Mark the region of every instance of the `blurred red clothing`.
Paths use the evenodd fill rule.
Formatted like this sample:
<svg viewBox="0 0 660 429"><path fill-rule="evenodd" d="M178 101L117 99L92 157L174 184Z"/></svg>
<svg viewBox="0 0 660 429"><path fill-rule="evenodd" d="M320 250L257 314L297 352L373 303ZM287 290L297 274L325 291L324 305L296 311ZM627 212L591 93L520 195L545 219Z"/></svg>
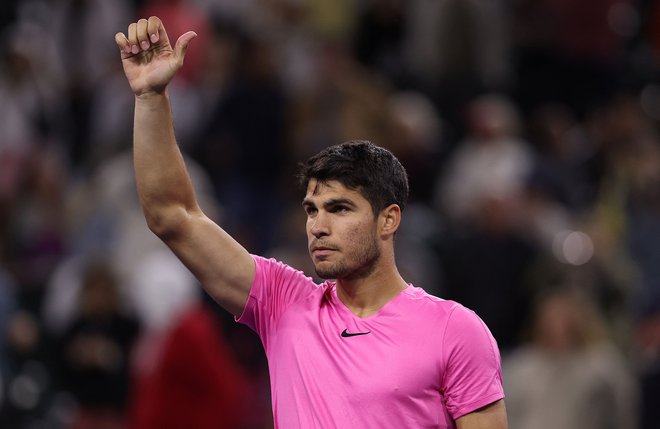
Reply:
<svg viewBox="0 0 660 429"><path fill-rule="evenodd" d="M188 31L194 31L198 35L190 44L187 50L184 63L177 76L189 82L195 81L204 66L204 53L207 52L212 30L212 25L208 16L200 8L196 7L193 3L179 0L150 0L142 10L141 17L159 16L164 25L173 47L179 36Z"/></svg>
<svg viewBox="0 0 660 429"><path fill-rule="evenodd" d="M246 372L239 364L223 337L218 321L206 305L200 304L185 312L166 340L154 370L137 380L131 411L129 427L133 429L187 429L191 428L200 429L236 429L246 427L253 388Z"/></svg>

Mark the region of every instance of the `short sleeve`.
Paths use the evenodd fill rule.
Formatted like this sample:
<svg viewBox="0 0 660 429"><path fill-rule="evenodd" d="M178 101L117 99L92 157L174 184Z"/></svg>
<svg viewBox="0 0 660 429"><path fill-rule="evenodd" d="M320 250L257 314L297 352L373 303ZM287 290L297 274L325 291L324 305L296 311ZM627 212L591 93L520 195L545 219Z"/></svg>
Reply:
<svg viewBox="0 0 660 429"><path fill-rule="evenodd" d="M266 348L267 346L267 339L283 313L290 305L306 297L318 287L313 280L302 272L274 259L268 259L252 254L256 266L254 280L244 309L241 315L236 318L237 322L247 325L259 335Z"/></svg>
<svg viewBox="0 0 660 429"><path fill-rule="evenodd" d="M504 397L500 354L495 340L484 322L472 311L460 305L456 305L449 316L443 339L443 356L445 369L442 383L442 387L448 412L454 420Z"/></svg>

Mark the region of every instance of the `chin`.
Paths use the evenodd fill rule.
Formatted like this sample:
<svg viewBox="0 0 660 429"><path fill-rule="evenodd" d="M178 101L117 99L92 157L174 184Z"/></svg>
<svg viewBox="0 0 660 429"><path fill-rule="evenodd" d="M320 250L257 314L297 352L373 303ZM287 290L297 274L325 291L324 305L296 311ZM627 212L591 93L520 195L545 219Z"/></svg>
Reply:
<svg viewBox="0 0 660 429"><path fill-rule="evenodd" d="M337 269L337 267L326 267L315 265L315 271L318 277L327 280L331 279L335 279L342 276L342 270Z"/></svg>
<svg viewBox="0 0 660 429"><path fill-rule="evenodd" d="M316 275L320 278L326 280L332 279L336 278L336 277L333 272L327 270L316 268L315 269Z"/></svg>

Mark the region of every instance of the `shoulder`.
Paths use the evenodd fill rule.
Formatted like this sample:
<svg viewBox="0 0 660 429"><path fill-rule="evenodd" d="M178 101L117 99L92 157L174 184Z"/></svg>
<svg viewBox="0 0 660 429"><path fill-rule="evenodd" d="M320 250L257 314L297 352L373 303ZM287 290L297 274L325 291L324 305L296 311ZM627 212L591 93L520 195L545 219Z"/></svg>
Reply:
<svg viewBox="0 0 660 429"><path fill-rule="evenodd" d="M474 311L458 303L454 302L447 319L447 323L445 327L444 336L445 343L469 348L479 347L480 344L488 350L497 351L498 347L496 341L487 325Z"/></svg>
<svg viewBox="0 0 660 429"><path fill-rule="evenodd" d="M326 290L328 286L327 282L323 284L318 284L309 276L303 272L283 262L273 258L268 258L256 255L252 255L255 262L255 276L251 290L250 295L255 298L260 299L270 296L280 301L284 301L288 302L297 301L311 294L322 293Z"/></svg>
<svg viewBox="0 0 660 429"><path fill-rule="evenodd" d="M421 288L410 285L403 293L404 298L403 302L408 308L407 314L415 314L418 318L423 318L433 325L436 329L444 327L445 333L452 331L461 331L465 330L478 331L490 337L490 331L486 325L482 320L474 311L458 302L441 298L430 294Z"/></svg>
<svg viewBox="0 0 660 429"><path fill-rule="evenodd" d="M251 255L255 263L257 275L271 280L276 279L287 279L294 280L305 283L313 284L317 286L313 279L302 271L291 266L286 263L274 258L270 258L257 255Z"/></svg>
<svg viewBox="0 0 660 429"><path fill-rule="evenodd" d="M251 255L255 263L255 275L244 310L237 320L247 325L259 333L262 339L266 336L270 329L271 322L276 322L295 304L314 297L323 294L325 289L302 271L296 269L281 261L256 255Z"/></svg>
<svg viewBox="0 0 660 429"><path fill-rule="evenodd" d="M444 299L430 294L423 289L411 285L402 293L403 299L398 302L397 311L411 323L417 326L416 330L425 330L430 335L445 344L449 341L471 340L476 336L488 340L491 334L485 324L474 311L455 301Z"/></svg>
<svg viewBox="0 0 660 429"><path fill-rule="evenodd" d="M411 285L402 292L406 305L412 307L414 312L421 316L430 317L436 321L447 321L458 308L459 311L468 310L457 302L450 300L444 299L428 293L423 288Z"/></svg>
<svg viewBox="0 0 660 429"><path fill-rule="evenodd" d="M419 288L409 287L406 291L408 305L415 306L408 311L418 322L423 321L423 326L438 339L440 346L445 358L450 360L461 356L461 361L466 355L481 356L499 367L500 362L498 345L490 330L480 317L472 310L458 302L444 299L431 295Z"/></svg>

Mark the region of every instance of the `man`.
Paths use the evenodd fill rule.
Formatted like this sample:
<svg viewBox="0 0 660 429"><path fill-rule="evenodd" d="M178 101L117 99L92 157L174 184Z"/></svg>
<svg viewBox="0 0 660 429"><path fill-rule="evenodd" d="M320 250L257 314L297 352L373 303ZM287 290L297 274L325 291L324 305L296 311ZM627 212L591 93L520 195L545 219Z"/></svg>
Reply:
<svg viewBox="0 0 660 429"><path fill-rule="evenodd" d="M275 425L279 428L421 428L506 429L499 353L494 340L480 318L458 304L433 297L405 282L396 268L393 245L408 191L406 172L390 152L366 142L352 142L329 148L309 160L301 168L301 182L307 186L303 206L307 214L307 232L310 254L319 276L333 280L320 285L285 264L252 255L200 211L174 133L166 87L181 66L187 46L196 33L186 32L171 46L161 21L156 16L130 24L127 35L117 34L124 70L135 97L134 162L138 189L148 225L188 267L216 301L259 334L269 360Z"/></svg>

